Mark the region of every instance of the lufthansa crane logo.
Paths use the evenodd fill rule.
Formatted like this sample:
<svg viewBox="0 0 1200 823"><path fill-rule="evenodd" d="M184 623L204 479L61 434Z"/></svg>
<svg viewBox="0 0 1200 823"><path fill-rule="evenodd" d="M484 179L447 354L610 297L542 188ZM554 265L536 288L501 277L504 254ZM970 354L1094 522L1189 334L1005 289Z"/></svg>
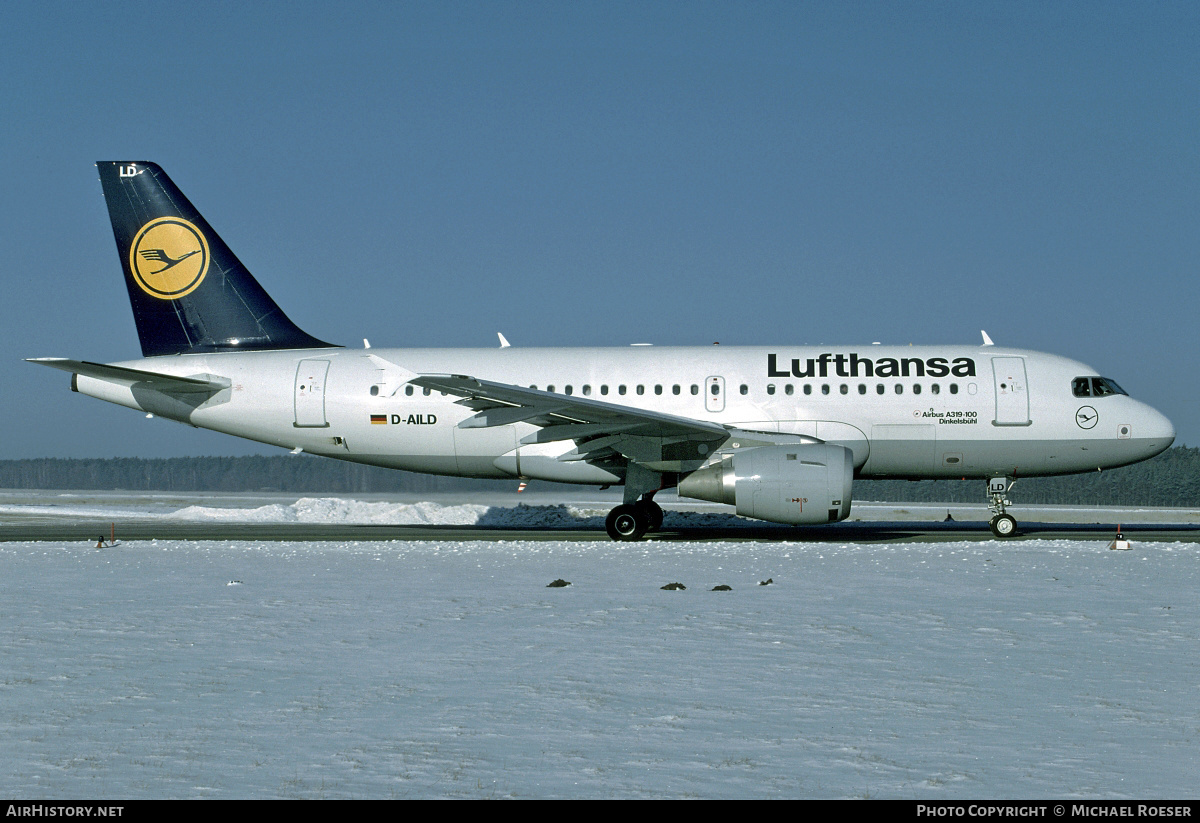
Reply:
<svg viewBox="0 0 1200 823"><path fill-rule="evenodd" d="M1089 429L1094 428L1098 420L1098 414L1093 406L1081 406L1076 413L1076 421L1078 426L1084 429Z"/></svg>
<svg viewBox="0 0 1200 823"><path fill-rule="evenodd" d="M129 254L130 270L139 287L150 296L166 300L178 299L194 291L203 280L209 268L210 258L209 248L204 234L189 221L176 217L162 217L151 221L141 228L131 244Z"/></svg>

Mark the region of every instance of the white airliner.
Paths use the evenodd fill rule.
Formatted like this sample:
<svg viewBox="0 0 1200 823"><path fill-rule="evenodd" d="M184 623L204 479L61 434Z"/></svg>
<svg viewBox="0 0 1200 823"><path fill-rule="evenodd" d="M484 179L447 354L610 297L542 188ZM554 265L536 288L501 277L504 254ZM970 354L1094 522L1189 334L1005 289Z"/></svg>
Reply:
<svg viewBox="0 0 1200 823"><path fill-rule="evenodd" d="M1176 432L1168 419L1083 363L1052 355L994 346L984 334L984 346L852 346L521 348L502 343L495 349L398 349L342 348L309 336L291 322L163 171L147 161L97 163L144 356L112 365L48 357L31 361L73 373L72 390L165 418L311 454L410 471L482 478L522 478L597 485L624 484L624 500L607 517L607 530L615 540L637 540L663 522L654 493L674 486L683 497L729 504L742 516L787 524L826 524L849 516L854 478L985 478L994 534L1002 538L1016 532L1007 494L1016 478L1094 471L1142 461L1170 447Z"/></svg>

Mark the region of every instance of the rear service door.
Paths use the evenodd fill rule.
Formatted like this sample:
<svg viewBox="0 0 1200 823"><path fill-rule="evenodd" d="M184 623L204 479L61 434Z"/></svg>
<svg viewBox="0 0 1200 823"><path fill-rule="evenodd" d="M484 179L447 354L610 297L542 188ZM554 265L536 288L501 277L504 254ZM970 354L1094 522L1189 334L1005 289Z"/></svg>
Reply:
<svg viewBox="0 0 1200 823"><path fill-rule="evenodd" d="M329 364L329 360L302 360L298 367L295 380L295 427L328 427L325 413L325 385Z"/></svg>

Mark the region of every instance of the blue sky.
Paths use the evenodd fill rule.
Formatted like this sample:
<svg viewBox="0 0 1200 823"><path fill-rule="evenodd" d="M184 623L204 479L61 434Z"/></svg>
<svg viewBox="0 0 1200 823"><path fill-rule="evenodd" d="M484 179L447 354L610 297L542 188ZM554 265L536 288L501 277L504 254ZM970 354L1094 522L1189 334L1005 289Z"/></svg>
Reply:
<svg viewBox="0 0 1200 823"><path fill-rule="evenodd" d="M984 328L997 343L1058 353L1084 361L1173 418L1182 444L1200 444L1197 263L1200 253L1200 8L1196 3L536 3L8 3L0 9L0 149L8 169L0 195L0 272L6 295L0 327L0 414L6 426L0 458L278 453L271 449L163 421L69 393L66 375L20 362L34 355L117 361L141 355L93 162L151 159L164 167L295 322L325 341L382 346L494 346L500 330L516 345L944 343L977 343Z"/></svg>

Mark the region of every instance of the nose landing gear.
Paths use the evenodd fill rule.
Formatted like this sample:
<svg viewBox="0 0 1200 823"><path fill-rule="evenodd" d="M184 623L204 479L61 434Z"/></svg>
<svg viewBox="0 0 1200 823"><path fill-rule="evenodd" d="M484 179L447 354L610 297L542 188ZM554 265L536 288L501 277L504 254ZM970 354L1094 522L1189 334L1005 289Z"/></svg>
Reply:
<svg viewBox="0 0 1200 823"><path fill-rule="evenodd" d="M1007 499L1007 494L1016 480L1007 477L995 477L989 479L988 484L989 510L995 514L988 523L994 536L1003 539L1015 535L1017 530L1017 522L1013 516L1007 514L1006 507L1012 505L1011 500Z"/></svg>

